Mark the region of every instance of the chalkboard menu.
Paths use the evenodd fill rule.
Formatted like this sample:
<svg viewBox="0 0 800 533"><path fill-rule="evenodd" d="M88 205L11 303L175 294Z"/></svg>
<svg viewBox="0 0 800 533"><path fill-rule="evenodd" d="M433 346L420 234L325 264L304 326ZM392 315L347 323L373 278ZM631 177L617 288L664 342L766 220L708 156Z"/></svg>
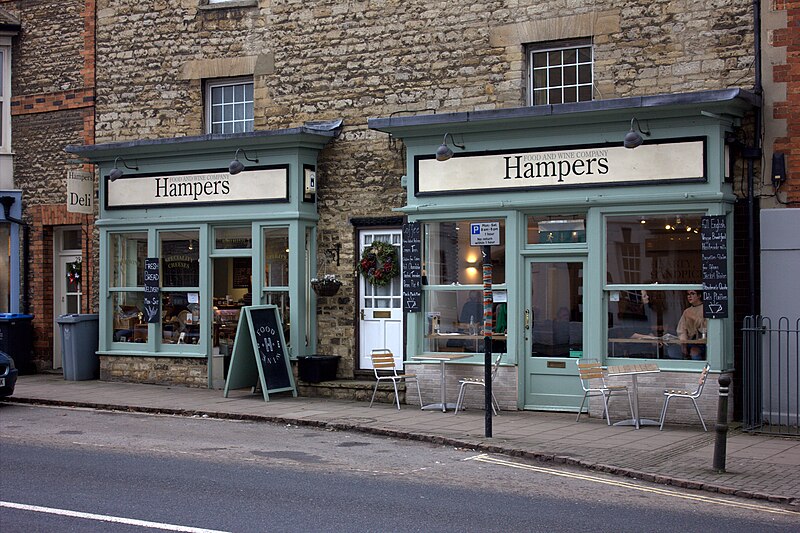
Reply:
<svg viewBox="0 0 800 533"><path fill-rule="evenodd" d="M702 284L704 307L704 318L728 318L728 277L727 236L726 217L723 215L703 216L701 222Z"/></svg>
<svg viewBox="0 0 800 533"><path fill-rule="evenodd" d="M422 269L421 246L421 228L419 222L412 222L403 225L402 265L403 299L404 310L409 313L420 312L422 303Z"/></svg>
<svg viewBox="0 0 800 533"><path fill-rule="evenodd" d="M233 288L250 288L251 280L251 258L248 257L244 258L233 258Z"/></svg>
<svg viewBox="0 0 800 533"><path fill-rule="evenodd" d="M269 393L291 391L297 395L282 326L277 306L272 305L242 307L224 393L227 398L230 390L252 385L254 392L260 385L265 401L269 401Z"/></svg>
<svg viewBox="0 0 800 533"><path fill-rule="evenodd" d="M144 311L144 315L147 323L156 323L160 322L160 298L159 294L160 280L159 258L145 258L144 269L144 295L143 299Z"/></svg>

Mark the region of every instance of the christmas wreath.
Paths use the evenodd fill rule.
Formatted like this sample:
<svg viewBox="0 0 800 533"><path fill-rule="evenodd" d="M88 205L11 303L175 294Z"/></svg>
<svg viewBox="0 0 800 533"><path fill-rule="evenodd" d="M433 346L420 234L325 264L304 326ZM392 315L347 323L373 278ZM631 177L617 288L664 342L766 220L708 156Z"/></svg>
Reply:
<svg viewBox="0 0 800 533"><path fill-rule="evenodd" d="M357 268L370 284L374 286L387 286L400 272L396 248L390 244L380 241L375 241L367 248L363 252Z"/></svg>
<svg viewBox="0 0 800 533"><path fill-rule="evenodd" d="M70 283L80 283L82 266L82 262L80 258L75 261L67 264L66 275L67 281Z"/></svg>

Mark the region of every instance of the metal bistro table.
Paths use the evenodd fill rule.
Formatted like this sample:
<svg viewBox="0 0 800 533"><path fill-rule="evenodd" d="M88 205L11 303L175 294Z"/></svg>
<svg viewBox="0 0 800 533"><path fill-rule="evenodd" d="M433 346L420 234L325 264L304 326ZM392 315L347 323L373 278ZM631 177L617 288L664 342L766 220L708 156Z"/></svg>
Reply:
<svg viewBox="0 0 800 533"><path fill-rule="evenodd" d="M632 380L633 396L634 418L616 422L614 426L629 426L633 425L637 429L644 425L659 425L659 422L649 419L641 419L639 413L638 390L638 383L637 379L638 375L645 374L656 373L660 372L658 365L651 363L637 364L611 366L607 367L607 373L608 377L630 375Z"/></svg>
<svg viewBox="0 0 800 533"><path fill-rule="evenodd" d="M422 406L422 410L440 409L443 413L448 409L455 409L455 403L446 403L446 375L445 364L451 361L471 357L472 354L460 353L450 353L446 354L435 354L420 356L416 356L412 357L413 360L426 361L437 361L440 363L441 375L441 402L439 403Z"/></svg>

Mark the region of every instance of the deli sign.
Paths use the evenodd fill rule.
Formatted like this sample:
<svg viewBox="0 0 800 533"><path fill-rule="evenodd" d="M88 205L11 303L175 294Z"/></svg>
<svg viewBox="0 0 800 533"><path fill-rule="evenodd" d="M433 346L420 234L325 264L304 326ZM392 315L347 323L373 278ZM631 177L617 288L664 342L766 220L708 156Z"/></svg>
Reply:
<svg viewBox="0 0 800 533"><path fill-rule="evenodd" d="M288 201L288 164L274 167L246 170L236 175L223 171L186 174L154 175L137 175L125 176L115 181L106 178L106 206L110 209L116 208L178 206L186 207L195 205L240 202Z"/></svg>
<svg viewBox="0 0 800 533"><path fill-rule="evenodd" d="M610 184L634 184L668 180L694 181L705 180L705 144L702 139L656 144L646 144L631 150L618 145L590 146L559 150L542 150L518 152L499 152L459 155L443 162L424 156L417 157L417 195L436 193L500 189L525 189L541 187L590 186Z"/></svg>

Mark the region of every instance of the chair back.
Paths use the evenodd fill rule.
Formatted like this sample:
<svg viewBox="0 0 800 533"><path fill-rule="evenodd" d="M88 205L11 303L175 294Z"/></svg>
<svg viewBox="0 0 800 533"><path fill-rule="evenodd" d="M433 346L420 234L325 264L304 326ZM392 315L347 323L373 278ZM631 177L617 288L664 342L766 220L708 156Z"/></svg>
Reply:
<svg viewBox="0 0 800 533"><path fill-rule="evenodd" d="M590 380L594 379L598 379L602 381L605 386L605 373L601 365L599 360L593 359L578 359L576 362L578 367L580 380L584 391L590 388Z"/></svg>
<svg viewBox="0 0 800 533"><path fill-rule="evenodd" d="M379 370L386 370L391 371L397 376L397 371L393 353L387 349L374 349L371 353L373 368L376 378L379 376Z"/></svg>
<svg viewBox="0 0 800 533"><path fill-rule="evenodd" d="M708 375L710 370L710 364L706 363L702 371L701 372L697 388L691 395L696 398L701 395Z"/></svg>
<svg viewBox="0 0 800 533"><path fill-rule="evenodd" d="M492 367L491 378L491 379L493 383L498 373L500 367L500 363L502 358L502 354L498 355Z"/></svg>

